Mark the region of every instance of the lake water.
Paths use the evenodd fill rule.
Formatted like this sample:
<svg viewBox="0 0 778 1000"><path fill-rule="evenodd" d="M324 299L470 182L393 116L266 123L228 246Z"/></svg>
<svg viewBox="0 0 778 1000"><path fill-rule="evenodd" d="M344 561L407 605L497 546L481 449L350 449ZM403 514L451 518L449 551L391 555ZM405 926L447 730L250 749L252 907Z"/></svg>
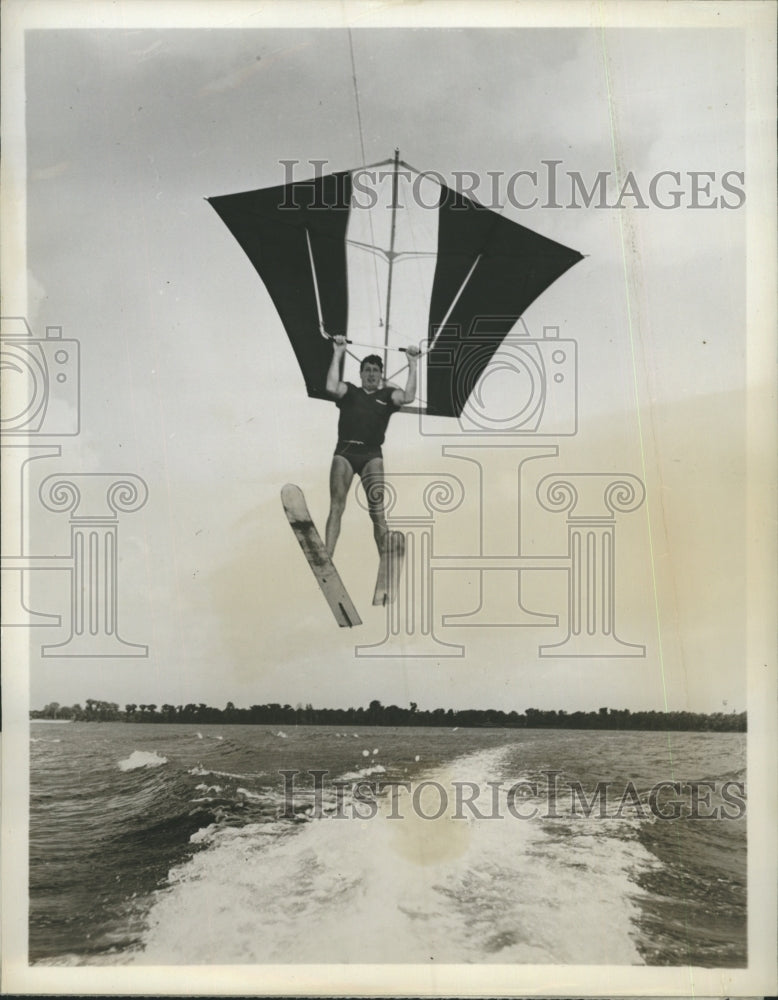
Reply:
<svg viewBox="0 0 778 1000"><path fill-rule="evenodd" d="M684 965L742 968L746 963L745 734L423 728L215 726L106 723L39 724L31 722L30 962L48 964L159 964L463 962Z"/></svg>

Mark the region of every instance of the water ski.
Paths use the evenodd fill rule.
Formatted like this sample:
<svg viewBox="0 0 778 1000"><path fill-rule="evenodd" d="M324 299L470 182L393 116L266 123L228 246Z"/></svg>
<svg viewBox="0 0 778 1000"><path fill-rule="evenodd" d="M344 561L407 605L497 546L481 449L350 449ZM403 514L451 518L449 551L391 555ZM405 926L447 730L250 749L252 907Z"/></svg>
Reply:
<svg viewBox="0 0 778 1000"><path fill-rule="evenodd" d="M373 606L383 606L394 601L398 591L405 550L405 536L403 532L397 531L390 531L387 536L386 542L380 558L378 575L373 600Z"/></svg>
<svg viewBox="0 0 778 1000"><path fill-rule="evenodd" d="M336 570L321 538L310 516L304 496L299 487L293 484L286 484L281 491L282 504L289 522L322 591L340 627L350 627L361 624L361 620Z"/></svg>

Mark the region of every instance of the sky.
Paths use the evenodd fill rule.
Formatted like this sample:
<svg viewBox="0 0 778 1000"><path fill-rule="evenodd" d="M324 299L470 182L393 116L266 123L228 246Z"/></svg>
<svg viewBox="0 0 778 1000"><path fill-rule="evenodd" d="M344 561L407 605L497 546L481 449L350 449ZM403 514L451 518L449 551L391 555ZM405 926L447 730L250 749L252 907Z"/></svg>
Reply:
<svg viewBox="0 0 778 1000"><path fill-rule="evenodd" d="M745 47L737 28L354 28L44 29L27 33L26 48L27 295L7 296L5 313L26 315L37 339L52 325L80 342L80 434L56 439L62 456L32 462L26 509L30 552L51 555L69 551L67 515L42 509L37 488L51 473L133 473L150 491L145 507L121 517L118 532L119 632L126 641L148 645L146 658L41 656L41 644L65 641L67 627L30 629L30 704L112 701L157 703L367 705L370 700L429 708L616 708L729 712L746 708L746 329L745 210L721 178L745 171ZM299 179L310 176L312 159L339 171L390 157L397 146L407 163L443 174L538 171L544 196L545 160L559 160L562 207L517 208L499 187L504 215L586 255L530 307L523 318L534 341L548 325L578 344L578 434L566 437L467 439L452 421L431 437L410 414L393 417L385 448L386 466L407 484L456 476L463 494L457 509L434 516L433 630L441 645L423 657L414 642L395 641L388 656L356 655L355 646L380 645L388 629L385 611L370 605L377 563L368 517L351 496L335 561L364 624L338 630L286 523L278 495L284 482L299 483L323 532L338 411L330 402L308 399L291 347L265 287L205 198L281 184L284 160L299 160ZM542 510L535 495L542 478L562 473L630 475L645 484L645 503L617 518L614 598L619 638L645 647L645 656L541 657L538 646L562 642L568 615L564 572L523 573L525 607L560 619L558 626L463 625L444 617L472 613L480 603L478 574L454 563L488 537L491 554L516 550L517 464L522 459L521 539L523 553L565 559L566 515ZM680 174L681 206L568 207L567 172L578 172L589 185L605 170L616 189L631 170L643 195L660 170ZM69 615L68 573L31 573L31 606L49 614ZM714 174L698 200L724 196L733 207L690 208L694 171ZM516 576L501 570L489 580L497 603L510 615Z"/></svg>

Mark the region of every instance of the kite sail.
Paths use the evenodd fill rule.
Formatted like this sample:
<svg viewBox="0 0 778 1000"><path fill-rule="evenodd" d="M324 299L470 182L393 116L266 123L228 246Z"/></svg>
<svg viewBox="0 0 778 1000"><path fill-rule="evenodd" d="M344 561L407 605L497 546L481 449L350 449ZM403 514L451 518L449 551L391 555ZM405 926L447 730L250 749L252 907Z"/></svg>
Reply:
<svg viewBox="0 0 778 1000"><path fill-rule="evenodd" d="M396 156L381 163L278 186L207 199L245 252L267 288L296 355L309 397L329 399L324 383L332 355L331 336L345 335L362 356L371 351L383 355L388 379L393 378L389 355L412 344L421 345L420 409L428 415L458 417L491 360L529 305L583 255L512 221L445 185L440 177L414 170Z"/></svg>

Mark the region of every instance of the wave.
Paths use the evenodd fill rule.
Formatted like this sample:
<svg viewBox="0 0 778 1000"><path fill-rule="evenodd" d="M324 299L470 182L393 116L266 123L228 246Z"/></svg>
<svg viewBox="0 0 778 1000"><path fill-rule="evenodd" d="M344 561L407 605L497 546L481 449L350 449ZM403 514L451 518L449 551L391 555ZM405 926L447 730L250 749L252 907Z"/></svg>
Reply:
<svg viewBox="0 0 778 1000"><path fill-rule="evenodd" d="M154 751L142 751L136 750L131 753L129 757L118 762L119 769L123 771L129 771L144 768L153 768L161 766L168 763L168 759L160 755Z"/></svg>

